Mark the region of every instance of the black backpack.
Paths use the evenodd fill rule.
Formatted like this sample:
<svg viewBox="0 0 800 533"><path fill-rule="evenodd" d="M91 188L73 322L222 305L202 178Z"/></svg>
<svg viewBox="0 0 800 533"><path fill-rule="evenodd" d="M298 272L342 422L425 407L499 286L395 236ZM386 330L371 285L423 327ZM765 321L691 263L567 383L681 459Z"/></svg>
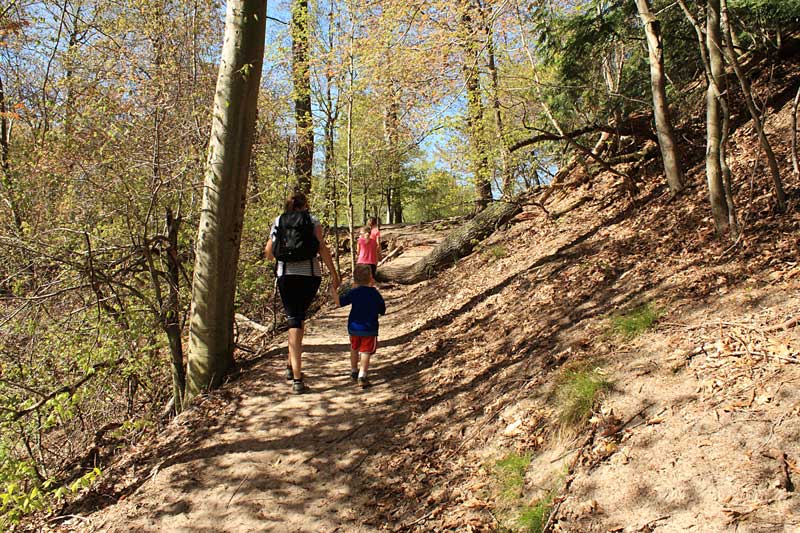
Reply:
<svg viewBox="0 0 800 533"><path fill-rule="evenodd" d="M273 255L278 261L287 262L293 262L313 259L318 253L320 244L314 233L315 226L308 211L294 211L282 214L278 220L277 233L273 243Z"/></svg>

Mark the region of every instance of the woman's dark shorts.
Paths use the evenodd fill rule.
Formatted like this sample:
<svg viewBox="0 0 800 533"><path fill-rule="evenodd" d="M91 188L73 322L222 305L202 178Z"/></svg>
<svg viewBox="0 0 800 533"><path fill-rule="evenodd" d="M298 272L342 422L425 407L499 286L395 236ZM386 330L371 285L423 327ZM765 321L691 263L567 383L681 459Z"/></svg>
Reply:
<svg viewBox="0 0 800 533"><path fill-rule="evenodd" d="M321 277L292 275L286 275L278 278L277 282L279 291L286 315L289 328L301 328L306 317L306 314L319 289L321 281Z"/></svg>

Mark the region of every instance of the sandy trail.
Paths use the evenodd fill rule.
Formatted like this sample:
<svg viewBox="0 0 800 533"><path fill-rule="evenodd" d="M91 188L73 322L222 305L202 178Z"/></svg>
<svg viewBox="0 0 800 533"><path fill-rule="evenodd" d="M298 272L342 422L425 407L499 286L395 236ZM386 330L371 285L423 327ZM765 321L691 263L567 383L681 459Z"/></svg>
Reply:
<svg viewBox="0 0 800 533"><path fill-rule="evenodd" d="M190 449L183 447L163 459L155 475L128 498L91 517L92 529L100 531L272 531L357 532L378 530L378 524L365 524L362 510L379 504L364 487L365 461L370 455L398 444L397 437L410 415L402 399L413 392L417 378L413 361L403 361L403 345L413 333L414 312L404 305L405 288L384 287L381 291L387 303L387 315L382 319L378 352L372 359L370 374L373 387L363 390L350 379L346 321L349 308L329 309L307 324L303 368L310 393L293 396L290 383L284 377L286 348L284 344L270 351L270 355L243 375L237 384L242 392L235 409L220 428L201 429L209 434ZM404 255L402 262L412 262L426 252L422 249Z"/></svg>

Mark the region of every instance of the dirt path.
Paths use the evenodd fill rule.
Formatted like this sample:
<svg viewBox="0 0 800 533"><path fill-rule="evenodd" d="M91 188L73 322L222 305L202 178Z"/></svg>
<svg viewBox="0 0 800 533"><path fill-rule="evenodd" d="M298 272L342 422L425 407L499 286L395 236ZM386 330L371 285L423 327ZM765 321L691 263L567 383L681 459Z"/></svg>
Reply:
<svg viewBox="0 0 800 533"><path fill-rule="evenodd" d="M374 386L364 391L350 380L346 320L349 308L327 310L307 325L303 370L310 393L293 396L289 382L284 380L285 344L271 351L272 355L245 373L233 387L240 390L238 403L221 426L189 448L182 446L163 460L136 492L126 499L88 518L93 531L274 531L355 532L376 530L378 525L364 525L361 509L372 508L376 503L365 487L364 463L368 456L396 443L392 439L409 415L403 407L403 397L414 389L413 367L403 362L403 343L412 327L413 314L404 309L404 289L385 287L381 290L387 303L388 315L382 319L378 354L374 355L370 376ZM425 251L411 249L403 261L411 261ZM181 424L180 416L173 424Z"/></svg>

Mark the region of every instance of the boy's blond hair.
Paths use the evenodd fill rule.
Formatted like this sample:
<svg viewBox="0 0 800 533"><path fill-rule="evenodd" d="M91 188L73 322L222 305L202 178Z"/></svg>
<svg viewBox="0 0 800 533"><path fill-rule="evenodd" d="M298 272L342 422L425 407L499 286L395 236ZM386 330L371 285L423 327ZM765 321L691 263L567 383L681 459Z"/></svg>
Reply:
<svg viewBox="0 0 800 533"><path fill-rule="evenodd" d="M359 285L369 285L372 279L371 274L371 269L369 265L356 265L356 266L353 272L353 278L355 283Z"/></svg>

